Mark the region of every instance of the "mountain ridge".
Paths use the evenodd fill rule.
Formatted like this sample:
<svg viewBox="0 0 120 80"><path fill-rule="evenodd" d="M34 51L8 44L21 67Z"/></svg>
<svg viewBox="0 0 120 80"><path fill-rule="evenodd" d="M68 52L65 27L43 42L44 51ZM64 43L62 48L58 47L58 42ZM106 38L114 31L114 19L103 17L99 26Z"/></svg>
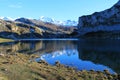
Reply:
<svg viewBox="0 0 120 80"><path fill-rule="evenodd" d="M108 25L109 26L110 25L117 24L118 20L117 22L118 19L120 24L120 14L119 16L120 12L120 0L117 2L117 3L110 8L100 12L96 12L90 15L83 16L79 17L78 26L81 27L86 27L91 26L92 27L102 25Z"/></svg>
<svg viewBox="0 0 120 80"><path fill-rule="evenodd" d="M16 39L14 40L21 39L32 39L47 38L62 38L71 37L71 34L75 31L73 30L77 28L71 26L71 27L58 26L54 24L50 23L48 23L36 20L24 18L20 18L14 21L4 20L0 19L0 37L3 38Z"/></svg>
<svg viewBox="0 0 120 80"><path fill-rule="evenodd" d="M43 16L42 16L38 19L32 19L32 18L29 20L34 20L41 21L54 24L60 26L68 27L71 26L77 26L78 22L77 21L67 20L63 21L59 20L55 20L55 19ZM21 17L14 19L10 17L0 17L0 19L7 21L16 21L18 19L23 18L25 17ZM30 18L26 18L24 19L28 19Z"/></svg>

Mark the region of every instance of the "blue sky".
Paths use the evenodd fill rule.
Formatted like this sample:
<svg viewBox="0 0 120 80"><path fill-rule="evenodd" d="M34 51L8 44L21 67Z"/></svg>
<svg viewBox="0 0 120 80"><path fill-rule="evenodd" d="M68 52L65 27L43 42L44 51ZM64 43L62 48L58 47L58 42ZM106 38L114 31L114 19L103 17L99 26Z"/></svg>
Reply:
<svg viewBox="0 0 120 80"><path fill-rule="evenodd" d="M111 7L111 6L115 4L118 0L0 0L0 16L10 17L15 18L19 17L34 18L38 19L40 16L44 16L53 18L59 20L69 20L67 19L75 20L77 21L79 16L91 14L97 11L97 12L100 11L104 10Z"/></svg>

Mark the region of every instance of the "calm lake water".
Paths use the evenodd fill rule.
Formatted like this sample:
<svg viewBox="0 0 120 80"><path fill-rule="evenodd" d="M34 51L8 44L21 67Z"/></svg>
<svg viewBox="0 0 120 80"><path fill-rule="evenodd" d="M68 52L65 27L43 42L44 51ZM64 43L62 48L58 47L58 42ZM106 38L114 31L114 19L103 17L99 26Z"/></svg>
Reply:
<svg viewBox="0 0 120 80"><path fill-rule="evenodd" d="M32 54L39 54L40 56L40 58L35 59L38 60L46 60L49 64L54 65L54 64L56 61L60 61L60 63L66 65L74 67L78 69L79 70L83 70L83 69L87 70L91 70L92 69L102 71L106 69L107 69L112 73L117 72L115 73L120 73L120 40L79 40L75 39L68 40L64 39L60 40L56 40L52 39L53 40L42 39L44 40L26 40L18 42L4 43L0 43L0 53L7 53L5 54L11 53L15 53Z"/></svg>

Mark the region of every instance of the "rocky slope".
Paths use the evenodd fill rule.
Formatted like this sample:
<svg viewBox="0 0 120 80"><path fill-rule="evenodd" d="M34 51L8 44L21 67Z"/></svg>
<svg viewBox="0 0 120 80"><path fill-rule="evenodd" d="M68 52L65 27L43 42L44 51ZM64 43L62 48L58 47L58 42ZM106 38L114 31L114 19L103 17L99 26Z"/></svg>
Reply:
<svg viewBox="0 0 120 80"><path fill-rule="evenodd" d="M84 16L80 17L79 18L78 27L81 29L79 29L81 34L85 34L89 32L105 31L120 31L120 1L117 2L119 3L117 3L112 7L111 8L101 12L96 12L91 15Z"/></svg>
<svg viewBox="0 0 120 80"><path fill-rule="evenodd" d="M44 22L33 19L21 18L17 19L15 21L11 21L5 20L0 19L0 37L5 38L17 39L30 38L30 39L33 38L55 38L60 37L58 38L64 37L62 38L67 37L71 37L71 35L73 32L75 28L76 27L66 27L55 25L51 23Z"/></svg>

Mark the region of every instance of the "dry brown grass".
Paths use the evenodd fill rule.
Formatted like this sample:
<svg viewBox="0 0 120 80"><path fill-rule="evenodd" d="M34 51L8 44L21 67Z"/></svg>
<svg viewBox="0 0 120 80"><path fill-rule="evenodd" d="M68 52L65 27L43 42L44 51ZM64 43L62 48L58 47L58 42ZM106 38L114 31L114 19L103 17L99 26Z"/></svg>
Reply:
<svg viewBox="0 0 120 80"><path fill-rule="evenodd" d="M84 70L82 71L77 71L74 69L69 67L65 67L65 66L60 64L55 66L50 66L52 65L45 64L45 62L42 62L38 63L33 60L30 59L34 57L39 57L36 55L18 54L10 55L11 54L7 55L5 54L1 56L0 57L0 78L1 78L0 80L3 78L3 80L110 80L111 77L111 80L113 80L118 77L116 76L115 78L114 76L110 74L108 75L102 72L88 71Z"/></svg>

